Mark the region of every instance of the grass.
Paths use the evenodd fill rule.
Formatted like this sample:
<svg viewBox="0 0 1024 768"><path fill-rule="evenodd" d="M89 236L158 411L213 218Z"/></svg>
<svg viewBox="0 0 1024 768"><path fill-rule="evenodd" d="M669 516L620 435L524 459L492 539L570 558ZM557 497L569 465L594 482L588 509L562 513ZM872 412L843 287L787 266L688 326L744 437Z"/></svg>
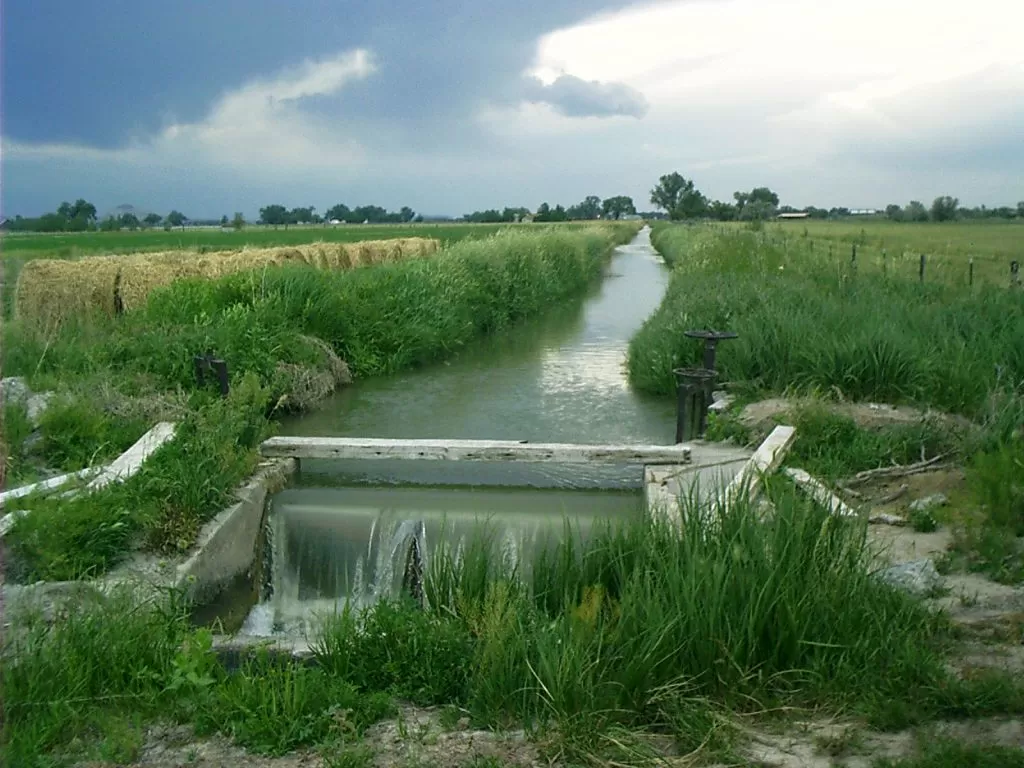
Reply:
<svg viewBox="0 0 1024 768"><path fill-rule="evenodd" d="M118 455L159 418L180 421L179 435L127 483L77 498L20 499L19 506L33 509L7 535L12 579L71 579L100 574L123 560L137 542L154 552L180 554L190 549L202 524L224 505L231 492L254 467L255 447L268 428L267 418L299 407L332 390L339 355L357 377L389 374L449 357L477 336L497 333L556 304L577 297L597 278L612 246L629 238L636 227L522 228L453 245L435 257L344 272L331 272L288 266L228 276L217 281L186 280L156 291L144 309L118 318L84 317L49 334L5 323L4 373L25 375L33 390L56 389L59 398L43 420L38 456L26 456L23 441L12 450L12 467L23 474L34 460L70 470ZM208 349L227 361L233 394L223 403L209 389L197 391L192 356ZM22 414L10 413L13 434L23 436L28 428ZM113 390L103 404L96 393Z"/></svg>
<svg viewBox="0 0 1024 768"><path fill-rule="evenodd" d="M669 226L656 229L653 242L675 268L664 303L631 342L628 367L631 381L641 390L665 395L674 391L672 368L698 362L699 346L683 336L684 329L706 327L739 332L739 339L724 343L717 357L722 379L756 391L837 394L852 400L919 403L976 417L984 412L994 391L1016 391L1024 380L1024 351L1016 341L1024 334L1024 294L993 286L976 286L973 292L861 271L855 275L806 253L790 250L760 233L738 231L722 234L696 227Z"/></svg>
<svg viewBox="0 0 1024 768"><path fill-rule="evenodd" d="M822 708L859 714L878 727L901 727L928 719L1024 711L1024 696L1015 682L955 679L945 668L943 654L953 637L943 618L869 575L864 526L828 516L779 482L767 485L778 514L766 524L753 506L742 502L721 513L720 525L701 529L695 504L686 506L686 536L644 521L606 527L581 546L572 536L543 554L527 584L488 545L472 546L459 563L450 559L428 577L429 610L422 612L409 602L387 602L330 620L319 634L312 663L303 665L257 653L231 673L213 655L208 631L188 628L185 607L172 600L139 606L128 594L71 603L58 623L24 619L5 649L6 749L17 765L44 765L51 757L121 742L131 751L133 724L171 717L204 733L222 732L253 751L275 754L320 743L340 760L360 761L359 736L371 722L393 715L395 697L459 708L479 724L526 727L540 736L555 756L578 762L634 759L643 752L642 732L673 738L679 751L725 756L734 745L723 711L753 712L782 707Z"/></svg>
<svg viewBox="0 0 1024 768"><path fill-rule="evenodd" d="M945 739L925 745L920 754L914 757L895 760L878 760L873 764L873 768L960 768L964 766L975 768L1024 768L1024 750L1017 747L979 744L964 744Z"/></svg>
<svg viewBox="0 0 1024 768"><path fill-rule="evenodd" d="M673 368L699 364L700 346L683 335L684 330L704 327L736 331L740 338L723 343L716 358L720 375L743 400L773 395L909 404L964 415L975 423L975 429L957 435L937 422L879 430L861 429L851 420L814 407L792 414L799 437L787 461L831 481L877 466L908 463L941 454L967 461L970 489L957 516L963 518L956 555L970 567L1006 582L1024 580L1024 512L1019 504L1024 393L1024 292L1007 288L1001 272L984 272L982 255L998 261L1013 253L1022 228L1000 224L932 226L865 224L863 234L842 224L808 224L807 238L792 226L769 226L757 232L741 228L658 225L651 240L674 270L664 302L629 344L629 378L639 390L666 395L674 392ZM919 280L896 267L895 250L936 253L962 273L968 256L975 253L978 279L970 289L959 278ZM710 437L747 439L746 430L727 418L712 420ZM815 238L828 239L833 246L859 244L856 270L847 257L830 259ZM889 259L884 266L864 249L886 247ZM922 518L914 525L927 529L936 521Z"/></svg>

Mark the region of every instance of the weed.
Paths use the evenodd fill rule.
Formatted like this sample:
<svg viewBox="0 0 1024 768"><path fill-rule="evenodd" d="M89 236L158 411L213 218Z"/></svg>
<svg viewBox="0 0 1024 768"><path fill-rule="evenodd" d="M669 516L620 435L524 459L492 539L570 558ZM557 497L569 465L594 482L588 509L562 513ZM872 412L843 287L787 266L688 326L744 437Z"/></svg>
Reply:
<svg viewBox="0 0 1024 768"><path fill-rule="evenodd" d="M374 761L374 753L370 748L363 746L326 747L321 752L326 768L371 768Z"/></svg>
<svg viewBox="0 0 1024 768"><path fill-rule="evenodd" d="M930 511L921 509L912 511L909 516L909 522L911 527L915 532L922 533L928 533L936 531L939 526L938 521Z"/></svg>

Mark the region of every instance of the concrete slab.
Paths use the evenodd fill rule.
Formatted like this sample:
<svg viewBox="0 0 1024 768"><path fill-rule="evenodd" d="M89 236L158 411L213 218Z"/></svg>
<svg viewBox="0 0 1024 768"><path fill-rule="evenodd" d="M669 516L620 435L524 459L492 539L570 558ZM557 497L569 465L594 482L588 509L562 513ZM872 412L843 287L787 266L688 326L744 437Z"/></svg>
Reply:
<svg viewBox="0 0 1024 768"><path fill-rule="evenodd" d="M676 525L681 522L680 499L693 499L702 505L709 504L721 497L725 490L752 458L753 451L744 448L697 442L692 444L694 460L700 459L698 464L651 466L645 467L644 476L645 502L650 513Z"/></svg>

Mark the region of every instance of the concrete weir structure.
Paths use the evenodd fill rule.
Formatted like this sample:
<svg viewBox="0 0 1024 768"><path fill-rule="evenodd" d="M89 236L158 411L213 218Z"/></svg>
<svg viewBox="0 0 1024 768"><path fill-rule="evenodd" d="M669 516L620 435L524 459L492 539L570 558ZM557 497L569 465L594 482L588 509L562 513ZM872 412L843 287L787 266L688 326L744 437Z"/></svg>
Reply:
<svg viewBox="0 0 1024 768"><path fill-rule="evenodd" d="M243 579L251 583L259 568L270 497L287 487L303 459L403 459L411 461L552 462L568 464L615 464L637 466L648 514L656 514L677 525L682 521L681 499L693 499L706 505L757 484L761 474L775 469L794 438L792 427L778 427L756 451L699 441L684 445L594 445L475 440L410 440L374 438L274 437L261 444L263 459L256 473L236 492L236 501L203 526L194 548L183 558L167 561L139 553L105 576L89 582L58 582L3 586L5 603L12 608L30 602L46 611L62 598L83 595L83 590L102 593L121 585L138 585L147 591L178 587L198 605L209 603ZM267 639L240 635L226 644L230 647ZM146 457L134 456L135 470Z"/></svg>

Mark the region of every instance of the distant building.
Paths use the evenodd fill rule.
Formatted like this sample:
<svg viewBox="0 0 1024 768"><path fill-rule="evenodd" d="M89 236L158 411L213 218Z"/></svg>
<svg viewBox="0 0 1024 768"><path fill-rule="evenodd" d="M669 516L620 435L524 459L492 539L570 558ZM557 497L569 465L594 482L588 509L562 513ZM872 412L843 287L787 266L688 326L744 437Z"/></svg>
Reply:
<svg viewBox="0 0 1024 768"><path fill-rule="evenodd" d="M869 208L867 209L850 209L850 215L877 215L883 212L876 209Z"/></svg>
<svg viewBox="0 0 1024 768"><path fill-rule="evenodd" d="M806 212L790 212L778 214L777 218L782 219L805 219L809 217L809 214Z"/></svg>

